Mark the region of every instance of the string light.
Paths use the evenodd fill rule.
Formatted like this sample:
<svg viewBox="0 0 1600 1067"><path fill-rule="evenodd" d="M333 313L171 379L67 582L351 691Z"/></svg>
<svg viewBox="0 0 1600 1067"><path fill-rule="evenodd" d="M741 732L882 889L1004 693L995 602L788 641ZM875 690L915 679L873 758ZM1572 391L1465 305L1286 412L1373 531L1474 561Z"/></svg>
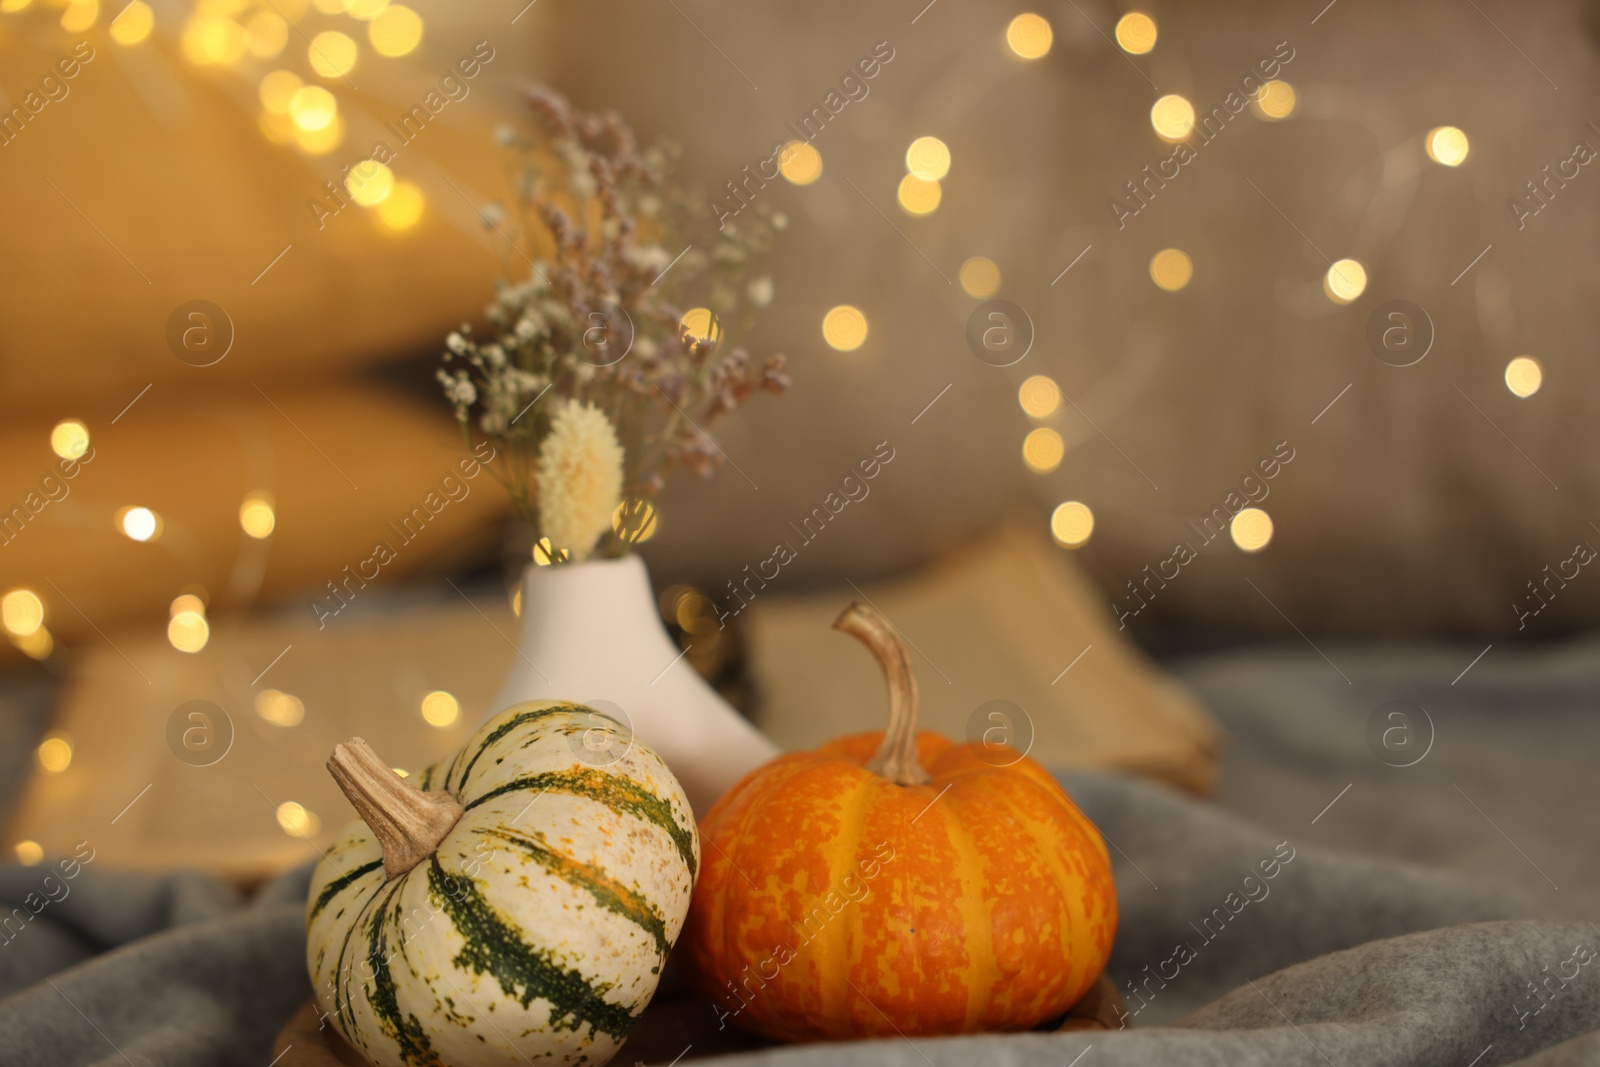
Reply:
<svg viewBox="0 0 1600 1067"><path fill-rule="evenodd" d="M247 535L258 540L265 539L273 533L276 523L274 501L272 495L264 490L258 490L246 496L239 509L239 518L240 526Z"/></svg>
<svg viewBox="0 0 1600 1067"><path fill-rule="evenodd" d="M70 33L79 33L87 30L93 26L97 20L99 12L98 0L70 0L60 19L60 26Z"/></svg>
<svg viewBox="0 0 1600 1067"><path fill-rule="evenodd" d="M16 637L24 638L33 634L43 626L45 615L42 600L31 590L23 588L10 591L0 600L0 622L8 633Z"/></svg>
<svg viewBox="0 0 1600 1067"><path fill-rule="evenodd" d="M354 165L344 182L354 201L361 206L372 207L382 203L393 191L395 179L392 169L375 160L369 159Z"/></svg>
<svg viewBox="0 0 1600 1067"><path fill-rule="evenodd" d="M139 542L147 542L159 536L163 525L159 516L150 509L142 506L131 506L120 509L116 516L116 525L123 534L132 540Z"/></svg>
<svg viewBox="0 0 1600 1067"><path fill-rule="evenodd" d="M1324 277L1324 290L1329 299L1338 304L1347 304L1358 298L1365 290L1367 283L1367 275L1364 267L1357 260L1345 258L1337 261L1330 266Z"/></svg>
<svg viewBox="0 0 1600 1067"><path fill-rule="evenodd" d="M153 10L145 0L131 0L112 21L107 28L114 42L124 46L132 46L148 38L153 28L154 23Z"/></svg>
<svg viewBox="0 0 1600 1067"><path fill-rule="evenodd" d="M1024 462L1031 471L1042 474L1050 473L1058 467L1064 455L1064 442L1055 430L1047 428L1036 428L1025 437L1022 450Z"/></svg>
<svg viewBox="0 0 1600 1067"><path fill-rule="evenodd" d="M1133 55L1143 55L1149 53L1155 46L1158 35L1158 29L1155 20L1145 12L1133 11L1122 16L1116 24L1114 35L1119 46L1126 52Z"/></svg>
<svg viewBox="0 0 1600 1067"><path fill-rule="evenodd" d="M342 143L346 130L345 119L337 114L330 124L319 129L309 130L297 126L293 127L293 136L298 149L310 155L322 155L332 151Z"/></svg>
<svg viewBox="0 0 1600 1067"><path fill-rule="evenodd" d="M829 346L839 351L854 351L864 343L868 333L868 324L865 315L857 308L851 305L839 305L829 310L823 318L822 331L824 339Z"/></svg>
<svg viewBox="0 0 1600 1067"><path fill-rule="evenodd" d="M1273 535L1273 524L1271 518L1264 510L1253 507L1246 507L1235 514L1230 524L1230 535L1235 544L1242 550L1248 553L1255 553L1266 547Z"/></svg>
<svg viewBox="0 0 1600 1067"><path fill-rule="evenodd" d="M912 216L924 216L930 214L936 210L942 198L942 190L939 182L922 179L913 174L908 173L900 182L897 192L897 199L902 209Z"/></svg>
<svg viewBox="0 0 1600 1067"><path fill-rule="evenodd" d="M84 423L76 419L68 419L57 423L50 435L51 449L62 459L75 460L83 456L87 451L90 443L90 435Z"/></svg>
<svg viewBox="0 0 1600 1067"><path fill-rule="evenodd" d="M303 85L302 79L292 71L280 69L270 72L262 78L258 86L258 96L263 107L267 112L277 115L289 115L297 95ZM302 98L302 106L305 107L309 98Z"/></svg>
<svg viewBox="0 0 1600 1067"><path fill-rule="evenodd" d="M388 7L390 0L352 0L346 12L353 18L363 21L369 21L379 15Z"/></svg>
<svg viewBox="0 0 1600 1067"><path fill-rule="evenodd" d="M1159 137L1171 144L1186 139L1193 130L1195 118L1193 107L1187 99L1177 94L1168 94L1159 98L1151 108L1150 115L1152 126Z"/></svg>
<svg viewBox="0 0 1600 1067"><path fill-rule="evenodd" d="M303 721L305 710L303 702L299 698L275 689L268 688L258 693L254 699L254 709L260 718L274 725L290 729Z"/></svg>
<svg viewBox="0 0 1600 1067"><path fill-rule="evenodd" d="M288 25L276 11L260 10L251 15L245 24L247 50L257 58L273 58L283 51L288 41Z"/></svg>
<svg viewBox="0 0 1600 1067"><path fill-rule="evenodd" d="M1539 390L1542 384L1542 368L1539 362L1531 356L1521 355L1510 360L1505 368L1504 379L1507 387L1512 393L1520 398L1528 398Z"/></svg>
<svg viewBox="0 0 1600 1067"><path fill-rule="evenodd" d="M456 721L459 715L459 701L448 691L434 691L427 694L421 701L420 709L422 717L428 724L441 729L448 727Z"/></svg>
<svg viewBox="0 0 1600 1067"><path fill-rule="evenodd" d="M922 136L913 141L907 150L905 159L908 170L917 177L929 181L936 181L945 177L949 171L951 160L949 149L941 139L930 136Z"/></svg>
<svg viewBox="0 0 1600 1067"><path fill-rule="evenodd" d="M1059 545L1066 548L1077 548L1088 542L1094 527L1094 516L1092 510L1084 503L1077 501L1067 501L1057 506L1053 511L1050 522L1052 536Z"/></svg>
<svg viewBox="0 0 1600 1067"><path fill-rule="evenodd" d="M1251 107L1256 115L1266 121L1276 121L1284 119L1291 115L1296 105L1296 94L1291 84L1281 80L1272 80L1265 83L1252 100Z"/></svg>
<svg viewBox="0 0 1600 1067"><path fill-rule="evenodd" d="M320 831L320 818L298 802L287 801L277 806L276 817L278 823L285 833L291 836L312 837Z"/></svg>
<svg viewBox="0 0 1600 1067"><path fill-rule="evenodd" d="M1429 158L1436 163L1448 167L1457 167L1467 159L1470 148L1468 140L1463 131L1453 126L1441 126L1430 131L1425 140L1425 151Z"/></svg>
<svg viewBox="0 0 1600 1067"><path fill-rule="evenodd" d="M413 182L403 179L395 182L392 192L379 204L377 211L379 219L391 230L402 231L412 228L422 217L425 206L425 199L420 187Z"/></svg>
<svg viewBox="0 0 1600 1067"><path fill-rule="evenodd" d="M694 307L684 314L679 325L680 334L686 335L694 342L709 341L715 344L720 338L720 326L710 309L703 307Z"/></svg>
<svg viewBox="0 0 1600 1067"><path fill-rule="evenodd" d="M34 866L41 862L43 855L43 849L37 842L30 840L24 840L16 843L14 847L14 852L20 864L24 866Z"/></svg>
<svg viewBox="0 0 1600 1067"><path fill-rule="evenodd" d="M324 31L313 37L308 46L308 61L315 72L325 78L339 78L349 73L355 66L358 53L355 41L344 33L337 31Z"/></svg>
<svg viewBox="0 0 1600 1067"><path fill-rule="evenodd" d="M368 23L368 35L373 48L381 55L388 57L398 57L411 53L420 43L423 35L424 25L420 16L412 9L396 4L389 4Z"/></svg>
<svg viewBox="0 0 1600 1067"><path fill-rule="evenodd" d="M1054 415L1059 409L1061 402L1061 396L1059 388L1052 378L1042 375L1034 375L1025 380L1019 388L1018 395L1019 403L1025 413L1031 418L1041 420Z"/></svg>
<svg viewBox="0 0 1600 1067"><path fill-rule="evenodd" d="M36 758L41 768L50 773L61 773L68 769L73 759L73 748L69 740L63 735L57 735L46 738L36 749Z"/></svg>
<svg viewBox="0 0 1600 1067"><path fill-rule="evenodd" d="M1022 59L1029 60L1041 58L1049 52L1053 41L1053 31L1048 21L1038 14L1024 13L1016 16L1009 24L1006 33L1006 42L1012 52Z"/></svg>
<svg viewBox="0 0 1600 1067"><path fill-rule="evenodd" d="M963 263L959 273L960 284L965 292L974 297L985 298L995 293L1000 287L1001 275L998 266L989 258L982 256L976 256L968 259Z"/></svg>
<svg viewBox="0 0 1600 1067"><path fill-rule="evenodd" d="M805 141L793 140L783 146L779 159L779 169L784 178L792 184L800 186L808 185L816 181L823 173L823 162L820 153L811 145Z"/></svg>
<svg viewBox="0 0 1600 1067"><path fill-rule="evenodd" d="M1160 251L1153 256L1149 265L1149 272L1152 279L1159 288L1169 292L1181 290L1189 284L1193 273L1192 261L1188 254L1176 248L1168 248Z"/></svg>
<svg viewBox="0 0 1600 1067"><path fill-rule="evenodd" d="M185 612L190 612L195 614L204 615L206 608L205 602L197 595L185 593L173 599L169 605L169 619Z"/></svg>
<svg viewBox="0 0 1600 1067"><path fill-rule="evenodd" d="M203 650L209 639L209 626L203 614L190 610L183 610L173 615L169 621L167 631L169 643L178 651L193 654Z"/></svg>

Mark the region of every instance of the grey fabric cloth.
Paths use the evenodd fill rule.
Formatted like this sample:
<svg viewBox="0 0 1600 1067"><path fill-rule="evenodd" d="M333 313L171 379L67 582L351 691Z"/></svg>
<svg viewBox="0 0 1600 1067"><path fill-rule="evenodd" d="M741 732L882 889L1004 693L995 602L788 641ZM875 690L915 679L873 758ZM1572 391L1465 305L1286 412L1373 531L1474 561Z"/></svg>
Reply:
<svg viewBox="0 0 1600 1067"><path fill-rule="evenodd" d="M1199 803L1154 785L1112 775L1065 773L1063 782L1112 843L1122 921L1109 973L1128 1001L1126 1029L1107 1032L903 1040L782 1048L721 1058L724 1067L910 1067L966 1064L1387 1064L1555 1067L1600 1063L1600 862L1592 763L1600 748L1600 645L1585 643L1551 651L1513 654L1497 647L1454 681L1478 649L1275 650L1196 658L1175 667L1213 706L1233 737L1216 803ZM202 876L137 877L85 866L62 899L39 906L46 865L0 870L0 902L40 908L0 948L0 1066L267 1064L272 1036L310 991L304 972L301 912L307 872L297 870L246 903ZM1370 718L1394 698L1412 701L1433 723L1433 745L1415 766L1390 767L1367 740Z"/></svg>

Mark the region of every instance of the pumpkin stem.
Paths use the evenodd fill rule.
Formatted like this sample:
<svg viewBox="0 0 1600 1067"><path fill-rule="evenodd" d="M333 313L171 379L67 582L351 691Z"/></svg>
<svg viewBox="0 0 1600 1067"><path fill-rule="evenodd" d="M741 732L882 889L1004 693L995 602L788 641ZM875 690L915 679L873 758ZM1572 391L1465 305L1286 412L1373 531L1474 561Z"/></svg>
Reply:
<svg viewBox="0 0 1600 1067"><path fill-rule="evenodd" d="M852 602L833 623L834 628L854 636L865 644L877 660L885 676L889 698L889 721L879 750L866 765L867 769L903 786L926 784L930 777L918 760L916 743L918 708L918 690L906 644L892 624L874 608Z"/></svg>
<svg viewBox="0 0 1600 1067"><path fill-rule="evenodd" d="M335 747L327 764L329 772L381 845L386 875L391 879L406 872L432 853L465 811L462 805L447 791L424 792L394 772L362 738L353 738Z"/></svg>

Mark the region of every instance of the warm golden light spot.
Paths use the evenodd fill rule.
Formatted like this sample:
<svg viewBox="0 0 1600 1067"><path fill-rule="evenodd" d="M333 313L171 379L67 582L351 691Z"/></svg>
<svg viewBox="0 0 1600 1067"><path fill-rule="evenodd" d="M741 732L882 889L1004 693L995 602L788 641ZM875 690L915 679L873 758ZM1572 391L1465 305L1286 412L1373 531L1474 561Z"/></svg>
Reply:
<svg viewBox="0 0 1600 1067"><path fill-rule="evenodd" d="M975 256L966 260L960 269L959 278L963 290L973 297L988 298L1000 288L1001 276L998 266L987 257Z"/></svg>
<svg viewBox="0 0 1600 1067"><path fill-rule="evenodd" d="M949 149L941 139L930 136L922 136L913 141L907 150L905 159L908 170L917 177L925 180L936 181L945 177L949 170L951 161Z"/></svg>
<svg viewBox="0 0 1600 1067"><path fill-rule="evenodd" d="M327 129L337 118L338 106L333 94L323 87L312 85L299 87L289 98L288 110L297 128L304 131L317 131Z"/></svg>
<svg viewBox="0 0 1600 1067"><path fill-rule="evenodd" d="M554 547L548 537L541 537L534 543L531 554L533 560L537 566L546 566L565 558L565 551ZM518 603L520 605L520 589ZM520 616L520 606L518 612Z"/></svg>
<svg viewBox="0 0 1600 1067"><path fill-rule="evenodd" d="M288 25L278 13L270 10L258 10L245 23L247 49L251 54L261 58L271 58L281 53L288 43Z"/></svg>
<svg viewBox="0 0 1600 1067"><path fill-rule="evenodd" d="M1431 130L1425 140L1425 151L1431 160L1444 166L1453 167L1459 166L1467 158L1469 151L1468 139L1462 130L1453 126L1443 126Z"/></svg>
<svg viewBox="0 0 1600 1067"><path fill-rule="evenodd" d="M1364 292L1368 281L1365 269L1356 259L1340 259L1331 265L1325 275L1323 287L1328 298L1338 304L1347 304L1355 300Z"/></svg>
<svg viewBox="0 0 1600 1067"><path fill-rule="evenodd" d="M204 616L206 609L205 602L197 595L185 593L174 598L169 605L169 618L174 618L181 613L188 612Z"/></svg>
<svg viewBox="0 0 1600 1067"><path fill-rule="evenodd" d="M422 18L412 9L396 4L389 4L368 23L368 35L374 49L382 56L395 57L406 55L415 49L422 39L424 26Z"/></svg>
<svg viewBox="0 0 1600 1067"><path fill-rule="evenodd" d="M1125 52L1135 55L1143 55L1149 53L1155 46L1158 36L1157 24L1151 16L1142 12L1134 11L1121 16L1115 27L1115 37L1118 44Z"/></svg>
<svg viewBox="0 0 1600 1067"><path fill-rule="evenodd" d="M522 590L520 585L514 589L511 598L511 605L514 616L520 618L522 610Z"/></svg>
<svg viewBox="0 0 1600 1067"><path fill-rule="evenodd" d="M110 35L115 42L124 46L131 46L145 40L151 33L154 21L152 8L143 0L131 0L110 23L108 28Z"/></svg>
<svg viewBox="0 0 1600 1067"><path fill-rule="evenodd" d="M648 500L623 500L613 512L612 523L616 536L631 544L643 543L656 535L658 522L657 509Z"/></svg>
<svg viewBox="0 0 1600 1067"><path fill-rule="evenodd" d="M269 688L258 693L254 699L254 709L260 718L269 723L286 728L294 727L303 721L305 710L303 702L297 697L278 690Z"/></svg>
<svg viewBox="0 0 1600 1067"><path fill-rule="evenodd" d="M274 500L271 494L263 490L254 492L248 495L241 504L238 515L241 528L249 536L255 539L265 539L273 533L276 524Z"/></svg>
<svg viewBox="0 0 1600 1067"><path fill-rule="evenodd" d="M351 4L351 0L311 0L312 4L316 10L324 14L334 15L346 13Z"/></svg>
<svg viewBox="0 0 1600 1067"><path fill-rule="evenodd" d="M1509 361L1505 369L1504 376L1507 388L1515 395L1521 398L1530 397L1539 390L1542 384L1542 367L1536 359L1523 354Z"/></svg>
<svg viewBox="0 0 1600 1067"><path fill-rule="evenodd" d="M1041 58L1049 52L1053 41L1053 32L1049 22L1040 15L1032 13L1018 14L1009 24L1006 33L1006 42L1012 52L1020 58L1028 60Z"/></svg>
<svg viewBox="0 0 1600 1067"><path fill-rule="evenodd" d="M832 308L825 314L822 324L822 333L827 345L839 351L854 351L863 344L868 334L868 324L865 315L857 308L851 305L840 305Z"/></svg>
<svg viewBox="0 0 1600 1067"><path fill-rule="evenodd" d="M1061 402L1061 395L1057 385L1049 376L1035 375L1025 380L1019 388L1018 397L1020 405L1027 415L1035 419L1044 419L1050 417L1059 409Z"/></svg>
<svg viewBox="0 0 1600 1067"><path fill-rule="evenodd" d="M1258 552L1267 546L1273 535L1273 524L1271 518L1264 510L1253 507L1247 507L1235 514L1230 525L1230 535L1235 544L1242 550L1248 553Z"/></svg>
<svg viewBox="0 0 1600 1067"><path fill-rule="evenodd" d="M369 21L379 15L388 7L390 0L352 0L346 12L353 18L364 21Z"/></svg>
<svg viewBox="0 0 1600 1067"><path fill-rule="evenodd" d="M32 0L0 0L0 13L12 13L24 10L31 5Z"/></svg>
<svg viewBox="0 0 1600 1067"><path fill-rule="evenodd" d="M819 152L807 142L795 140L784 145L779 158L779 168L784 178L793 184L803 186L815 182L823 173L823 162Z"/></svg>
<svg viewBox="0 0 1600 1067"><path fill-rule="evenodd" d="M209 626L203 614L191 611L181 611L169 620L167 634L169 642L176 650L187 653L198 653L205 647L209 639Z"/></svg>
<svg viewBox="0 0 1600 1067"><path fill-rule="evenodd" d="M324 31L313 37L308 46L308 60L314 71L325 78L342 77L354 68L357 57L357 47L355 41L344 33L336 31Z"/></svg>
<svg viewBox="0 0 1600 1067"><path fill-rule="evenodd" d="M263 107L268 113L279 115L289 115L296 95L303 86L302 79L292 71L280 69L270 72L262 78L258 86L258 96Z"/></svg>
<svg viewBox="0 0 1600 1067"><path fill-rule="evenodd" d="M44 660L50 656L54 647L54 640L49 630L42 626L27 636L15 636L11 638L13 644L34 660Z"/></svg>
<svg viewBox="0 0 1600 1067"><path fill-rule="evenodd" d="M685 335L694 343L709 341L715 344L720 338L720 325L711 311L703 306L690 309L684 314L679 325L680 334Z"/></svg>
<svg viewBox="0 0 1600 1067"><path fill-rule="evenodd" d="M17 637L27 637L40 629L44 621L44 608L41 600L33 591L25 588L9 591L0 601L0 622L8 633Z"/></svg>
<svg viewBox="0 0 1600 1067"><path fill-rule="evenodd" d="M41 767L48 773L61 773L70 766L73 756L73 749L69 740L63 736L57 735L45 739L36 749L36 757Z"/></svg>
<svg viewBox="0 0 1600 1067"><path fill-rule="evenodd" d="M936 210L942 198L942 190L939 182L922 179L913 174L907 174L900 182L897 193L897 199L902 209L912 216L924 216Z"/></svg>
<svg viewBox="0 0 1600 1067"><path fill-rule="evenodd" d="M1089 540L1094 526L1094 517L1090 508L1080 501L1067 501L1057 506L1053 511L1050 522L1052 536L1059 545L1068 548L1079 548Z"/></svg>
<svg viewBox="0 0 1600 1067"><path fill-rule="evenodd" d="M141 506L133 506L120 509L116 517L116 525L124 535L135 541L146 542L158 536L162 525L160 519L151 509Z"/></svg>
<svg viewBox="0 0 1600 1067"><path fill-rule="evenodd" d="M410 229L419 222L424 212L425 199L420 187L410 180L402 179L395 182L392 193L382 201L377 210L380 221L390 229L398 232Z"/></svg>
<svg viewBox="0 0 1600 1067"><path fill-rule="evenodd" d="M1024 461L1028 468L1036 473L1050 473L1058 467L1064 455L1064 442L1056 430L1045 428L1036 428L1025 437L1022 450Z"/></svg>
<svg viewBox="0 0 1600 1067"><path fill-rule="evenodd" d="M1194 128L1195 113L1189 101L1179 94L1168 94L1158 99L1152 107L1150 113L1151 124L1155 131L1163 140L1173 143L1186 139Z"/></svg>
<svg viewBox="0 0 1600 1067"><path fill-rule="evenodd" d="M247 51L247 38L244 28L232 19L197 15L186 22L179 41L187 59L199 65L230 65L238 61Z"/></svg>
<svg viewBox="0 0 1600 1067"><path fill-rule="evenodd" d="M1168 248L1160 251L1153 256L1149 265L1149 273L1154 283L1160 288L1169 292L1181 290L1189 284L1193 274L1193 265L1190 256L1180 249Z"/></svg>
<svg viewBox="0 0 1600 1067"><path fill-rule="evenodd" d="M1281 80L1272 80L1265 83L1251 102L1252 109L1257 116L1268 121L1280 120L1290 116L1296 105L1296 94L1291 84Z"/></svg>
<svg viewBox="0 0 1600 1067"><path fill-rule="evenodd" d="M359 206L371 207L380 204L391 195L395 182L394 174L388 166L368 158L352 166L345 180L345 184L353 199Z"/></svg>
<svg viewBox="0 0 1600 1067"><path fill-rule="evenodd" d="M62 459L75 460L83 456L88 449L90 441L90 435L84 423L76 418L60 421L53 429L50 436L51 449Z"/></svg>
<svg viewBox="0 0 1600 1067"><path fill-rule="evenodd" d="M20 864L24 866L34 866L40 863L43 857L43 849L37 842L30 840L24 840L16 843L14 847L14 852Z"/></svg>
<svg viewBox="0 0 1600 1067"><path fill-rule="evenodd" d="M99 11L97 0L70 0L60 19L60 26L68 32L79 33L90 29L97 20Z"/></svg>
<svg viewBox="0 0 1600 1067"><path fill-rule="evenodd" d="M320 831L320 819L311 811L294 801L287 801L277 806L276 817L278 823L285 833L293 836L312 837Z"/></svg>
<svg viewBox="0 0 1600 1067"><path fill-rule="evenodd" d="M336 115L330 124L319 129L309 130L297 126L293 127L293 137L298 148L309 155L322 155L332 151L342 143L345 135L346 125L342 116Z"/></svg>
<svg viewBox="0 0 1600 1067"><path fill-rule="evenodd" d="M458 701L451 693L444 691L434 691L427 694L421 701L421 715L427 723L437 728L446 728L457 720L460 710Z"/></svg>

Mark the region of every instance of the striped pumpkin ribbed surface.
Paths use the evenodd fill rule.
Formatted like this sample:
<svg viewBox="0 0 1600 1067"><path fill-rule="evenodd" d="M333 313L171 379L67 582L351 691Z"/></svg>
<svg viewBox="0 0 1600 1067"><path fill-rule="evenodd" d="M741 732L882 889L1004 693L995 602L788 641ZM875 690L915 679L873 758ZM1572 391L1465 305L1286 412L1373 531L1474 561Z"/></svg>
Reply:
<svg viewBox="0 0 1600 1067"><path fill-rule="evenodd" d="M683 925L699 863L699 845L691 810L679 784L657 755L615 722L580 704L530 703L510 708L488 721L458 754L411 779L413 785L460 805L459 820L408 870L388 876L381 840L365 822L354 823L338 838L314 873L308 903L308 966L321 1009L349 1042L379 1067L475 1067L535 1063L603 1063L615 1053L654 992L663 964Z"/></svg>

